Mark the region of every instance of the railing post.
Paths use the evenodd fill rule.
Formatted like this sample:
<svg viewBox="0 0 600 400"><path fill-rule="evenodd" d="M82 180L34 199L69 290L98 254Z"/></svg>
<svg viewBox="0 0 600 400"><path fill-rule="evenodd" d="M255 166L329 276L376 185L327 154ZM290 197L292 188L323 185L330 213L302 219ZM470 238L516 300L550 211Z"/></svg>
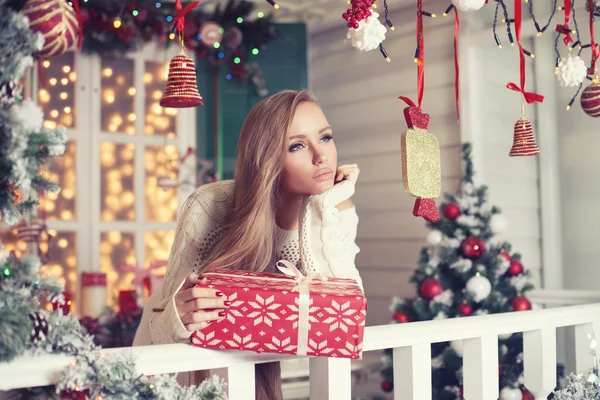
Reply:
<svg viewBox="0 0 600 400"><path fill-rule="evenodd" d="M246 363L233 366L227 368L228 381L227 386L229 400L255 400L255 364L251 363Z"/></svg>
<svg viewBox="0 0 600 400"><path fill-rule="evenodd" d="M487 335L482 337L469 339L465 339L463 343L463 376L464 396L465 400L497 399L499 396L498 379L498 340L497 335Z"/></svg>
<svg viewBox="0 0 600 400"><path fill-rule="evenodd" d="M310 400L351 400L351 360L346 358L334 358L317 357L309 359L309 376Z"/></svg>
<svg viewBox="0 0 600 400"><path fill-rule="evenodd" d="M596 321L594 322L588 323L575 326L575 365L576 373L589 373L591 369L594 365L593 358L590 353L590 340L587 335L594 333L596 336L596 340L600 340L600 321Z"/></svg>
<svg viewBox="0 0 600 400"><path fill-rule="evenodd" d="M546 398L556 387L556 328L545 328L540 330L530 331L523 333L524 373L525 387L534 394L536 398Z"/></svg>
<svg viewBox="0 0 600 400"><path fill-rule="evenodd" d="M427 343L407 347L393 348L394 400L432 400L431 355L431 345Z"/></svg>

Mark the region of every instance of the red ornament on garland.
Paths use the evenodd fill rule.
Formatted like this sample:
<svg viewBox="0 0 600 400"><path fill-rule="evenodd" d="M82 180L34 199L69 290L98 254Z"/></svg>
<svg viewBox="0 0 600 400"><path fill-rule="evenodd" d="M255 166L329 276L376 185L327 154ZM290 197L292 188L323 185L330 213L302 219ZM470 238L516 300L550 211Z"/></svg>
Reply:
<svg viewBox="0 0 600 400"><path fill-rule="evenodd" d="M484 242L480 238L474 237L470 237L465 239L461 245L462 254L466 257L470 259L476 259L481 257L485 252L485 246Z"/></svg>
<svg viewBox="0 0 600 400"><path fill-rule="evenodd" d="M62 309L63 315L67 315L70 313L70 309L72 302L70 293L66 291L65 290L62 294L64 299L64 303L60 305L58 301L56 301L52 302L52 307L54 311L58 310L60 307L61 311Z"/></svg>
<svg viewBox="0 0 600 400"><path fill-rule="evenodd" d="M519 260L515 259L511 260L510 266L507 271L507 275L510 276L516 276L522 273L524 268L523 267L523 266Z"/></svg>
<svg viewBox="0 0 600 400"><path fill-rule="evenodd" d="M515 123L514 130L513 145L509 153L509 156L529 156L538 154L540 150L536 143L533 133L533 128L531 122L523 117Z"/></svg>
<svg viewBox="0 0 600 400"><path fill-rule="evenodd" d="M532 306L530 301L525 297L520 295L518 295L518 296L513 299L512 299L510 303L514 311L524 311L531 310Z"/></svg>
<svg viewBox="0 0 600 400"><path fill-rule="evenodd" d="M409 318L407 314L402 312L395 312L393 316L393 319L398 322L403 323L405 323L409 321Z"/></svg>
<svg viewBox="0 0 600 400"><path fill-rule="evenodd" d="M511 256L506 252L502 250L502 252L501 250L499 256L503 258L507 261L511 261Z"/></svg>
<svg viewBox="0 0 600 400"><path fill-rule="evenodd" d="M523 389L522 392L522 400L535 400L535 398L527 389Z"/></svg>
<svg viewBox="0 0 600 400"><path fill-rule="evenodd" d="M46 58L62 54L68 50L74 43L79 33L79 26L77 17L74 9L68 4L67 0L28 0L23 7L20 12L28 18L30 28L33 32L40 33L44 38L44 43L42 49L33 55L42 58Z"/></svg>
<svg viewBox="0 0 600 400"><path fill-rule="evenodd" d="M470 316L472 313L472 306L467 303L462 303L457 306L457 310L461 315L466 316Z"/></svg>
<svg viewBox="0 0 600 400"><path fill-rule="evenodd" d="M387 380L384 380L381 384L381 388L383 392L388 393L392 391L393 389L393 383Z"/></svg>
<svg viewBox="0 0 600 400"><path fill-rule="evenodd" d="M434 278L427 278L421 283L419 291L421 296L429 300L439 295L443 292L443 285L438 279Z"/></svg>
<svg viewBox="0 0 600 400"><path fill-rule="evenodd" d="M596 81L587 87L582 93L580 99L581 106L584 112L588 115L592 117L600 117L600 81Z"/></svg>
<svg viewBox="0 0 600 400"><path fill-rule="evenodd" d="M443 206L442 212L445 217L449 219L454 220L459 216L460 216L461 212L460 208L457 204L453 203L449 203Z"/></svg>

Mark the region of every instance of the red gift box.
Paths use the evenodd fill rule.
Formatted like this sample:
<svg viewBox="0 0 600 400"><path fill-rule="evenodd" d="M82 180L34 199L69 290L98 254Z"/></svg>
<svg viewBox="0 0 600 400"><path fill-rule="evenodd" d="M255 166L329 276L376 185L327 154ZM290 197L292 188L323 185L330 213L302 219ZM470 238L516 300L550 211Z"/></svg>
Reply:
<svg viewBox="0 0 600 400"><path fill-rule="evenodd" d="M231 304L225 311L225 317L194 333L191 340L193 345L205 348L247 350L261 352L360 359L362 355L362 347L367 301L355 280L336 278L323 278L316 276L303 277L290 263L283 263L288 267L286 271L296 276L229 270L219 270L202 274L209 279L207 284L197 286L213 288L222 291Z"/></svg>

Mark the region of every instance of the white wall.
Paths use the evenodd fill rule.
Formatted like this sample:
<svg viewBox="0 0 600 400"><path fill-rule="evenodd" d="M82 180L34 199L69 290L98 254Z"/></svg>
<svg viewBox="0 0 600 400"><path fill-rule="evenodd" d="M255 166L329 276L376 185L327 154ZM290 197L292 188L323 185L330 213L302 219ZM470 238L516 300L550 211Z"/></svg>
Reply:
<svg viewBox="0 0 600 400"><path fill-rule="evenodd" d="M409 297L415 294L415 288L408 281L416 266L419 251L424 244L427 229L423 220L412 216L413 198L403 191L400 150L400 135L406 128L402 110L406 105L396 97L404 95L416 100L416 69L413 59L415 47L414 24L414 10L412 6L389 15L398 29L389 31L384 45L393 61L387 64L377 50L362 54L345 41L346 29L340 17L340 28L310 36L310 84L319 99L332 126L341 162L356 162L362 170L354 199L360 218L357 243L361 250L357 257L357 265L363 278L369 303L368 325L386 323L390 318L389 306L391 296ZM475 64L481 79L462 75L462 79L473 86L471 102L480 108L474 128L479 130L485 170L482 181L489 185L492 203L502 208L512 227L499 238L512 242L515 250L523 254L525 266L532 270L538 283L541 269L538 176L536 158L509 158L508 154L512 141L514 123L520 116L519 96L504 87L509 80L519 80L516 47L498 52L490 32L490 44L479 54L482 64ZM425 18L426 80L423 110L431 115L430 132L437 135L442 147L442 191L455 191L460 178L460 153L461 133L456 121L454 97L453 32L453 18L438 18L434 20ZM432 11L441 14L447 3L438 2ZM528 115L535 123L535 111L533 107Z"/></svg>

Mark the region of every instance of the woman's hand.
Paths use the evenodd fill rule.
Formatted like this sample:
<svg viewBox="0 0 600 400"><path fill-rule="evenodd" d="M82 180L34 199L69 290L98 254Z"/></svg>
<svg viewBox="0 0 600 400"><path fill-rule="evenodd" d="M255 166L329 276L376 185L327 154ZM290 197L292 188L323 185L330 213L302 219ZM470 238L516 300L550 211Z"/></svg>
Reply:
<svg viewBox="0 0 600 400"><path fill-rule="evenodd" d="M349 180L355 185L360 171L357 164L345 164L347 165L342 165L337 168L336 176L334 183L342 182L340 181L344 180Z"/></svg>
<svg viewBox="0 0 600 400"><path fill-rule="evenodd" d="M196 274L192 272L187 278L181 289L175 296L175 305L180 318L186 329L191 332L204 328L213 321L221 319L226 315L224 309L232 304L229 301L225 300L224 293L211 288L199 288L194 286L198 284L207 284L207 278L202 279Z"/></svg>

